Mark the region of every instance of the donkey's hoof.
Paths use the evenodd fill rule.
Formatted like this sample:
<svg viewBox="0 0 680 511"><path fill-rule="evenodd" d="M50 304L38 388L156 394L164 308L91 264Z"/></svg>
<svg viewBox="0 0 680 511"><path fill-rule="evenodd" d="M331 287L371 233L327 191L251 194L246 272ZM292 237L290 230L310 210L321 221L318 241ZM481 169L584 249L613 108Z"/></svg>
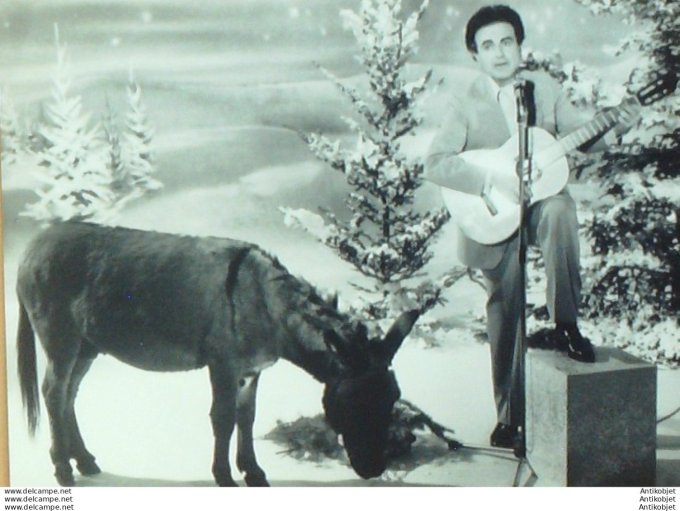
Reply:
<svg viewBox="0 0 680 511"><path fill-rule="evenodd" d="M101 469L100 468L95 461L94 458L90 459L82 460L77 462L77 468L80 473L85 476L90 476L95 475L101 473Z"/></svg>
<svg viewBox="0 0 680 511"><path fill-rule="evenodd" d="M75 486L75 482L72 471L70 466L66 467L58 467L55 472L55 476L59 485L67 487Z"/></svg>
<svg viewBox="0 0 680 511"><path fill-rule="evenodd" d="M246 474L244 478L245 482L248 487L268 487L270 486L265 476L264 472L257 474Z"/></svg>
<svg viewBox="0 0 680 511"><path fill-rule="evenodd" d="M233 479L231 475L228 471L214 471L213 475L218 486L223 487L237 487L238 485Z"/></svg>
<svg viewBox="0 0 680 511"><path fill-rule="evenodd" d="M216 479L217 484L221 487L237 487L239 486L234 480L230 478L231 479Z"/></svg>

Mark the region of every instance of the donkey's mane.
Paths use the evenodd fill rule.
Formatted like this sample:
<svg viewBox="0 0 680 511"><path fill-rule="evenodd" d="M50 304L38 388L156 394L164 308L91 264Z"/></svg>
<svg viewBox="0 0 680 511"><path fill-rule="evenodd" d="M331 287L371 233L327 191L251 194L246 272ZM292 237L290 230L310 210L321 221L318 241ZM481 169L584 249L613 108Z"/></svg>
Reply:
<svg viewBox="0 0 680 511"><path fill-rule="evenodd" d="M276 257L266 254L274 266L280 273L270 280L280 282L288 294L288 298L293 302L293 306L304 315L307 320L320 327L341 330L345 330L349 327L354 326L356 322L347 314L342 312L329 300L323 298L317 288L302 278L292 275L279 261Z"/></svg>
<svg viewBox="0 0 680 511"><path fill-rule="evenodd" d="M296 364L301 365L318 379L325 381L331 376L355 364L366 356L364 352L367 343L366 330L360 323L350 315L339 310L333 300L324 298L315 286L303 279L292 275L275 257L265 253L275 269L276 273L269 281L279 283L279 294L285 298L286 305L292 313L289 317L293 331L300 329L307 330L307 334L298 335L298 342L305 347L296 353L290 352L283 357ZM304 352L305 362L298 358ZM314 331L314 335L308 334Z"/></svg>

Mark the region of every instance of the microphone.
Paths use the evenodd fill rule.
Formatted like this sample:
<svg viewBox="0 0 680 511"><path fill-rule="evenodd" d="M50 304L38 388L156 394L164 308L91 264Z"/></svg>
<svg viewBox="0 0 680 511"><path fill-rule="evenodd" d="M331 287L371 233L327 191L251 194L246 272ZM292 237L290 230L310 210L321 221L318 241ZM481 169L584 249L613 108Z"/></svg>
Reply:
<svg viewBox="0 0 680 511"><path fill-rule="evenodd" d="M517 105L517 119L518 123L525 123L529 126L535 126L536 112L534 98L534 82L523 79L518 79L514 85L514 89Z"/></svg>

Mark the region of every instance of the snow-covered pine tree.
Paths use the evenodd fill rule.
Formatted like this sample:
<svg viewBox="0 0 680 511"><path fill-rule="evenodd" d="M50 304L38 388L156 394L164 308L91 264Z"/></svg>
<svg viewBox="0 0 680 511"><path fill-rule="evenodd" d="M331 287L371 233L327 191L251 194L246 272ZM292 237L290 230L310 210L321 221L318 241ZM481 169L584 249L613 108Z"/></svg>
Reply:
<svg viewBox="0 0 680 511"><path fill-rule="evenodd" d="M2 149L2 168L6 170L15 164L22 145L21 143L22 135L16 111L6 88L0 92L0 130Z"/></svg>
<svg viewBox="0 0 680 511"><path fill-rule="evenodd" d="M86 219L101 220L110 207L113 197L110 188L110 175L102 158L102 151L97 139L97 127L91 125L89 114L83 112L81 97L70 92L71 81L67 61L67 47L60 43L58 30L55 25L55 35L57 54L57 67L52 81L51 100L44 108L44 118L38 127L38 135L42 140L37 145L42 148L37 155L46 172L39 177L43 184L36 191L39 201L27 205L21 214L43 222L55 219Z"/></svg>
<svg viewBox="0 0 680 511"><path fill-rule="evenodd" d="M125 120L126 129L122 141L122 160L129 183L131 198L142 196L149 191L160 189L162 186L161 182L154 178L155 169L151 147L154 131L142 100L141 89L131 70L127 87L128 109Z"/></svg>
<svg viewBox="0 0 680 511"><path fill-rule="evenodd" d="M598 173L607 194L587 230L595 257L589 284L590 291L586 296L588 314L600 324L606 321L611 327L611 340L653 360L680 364L680 339L677 334L680 323L680 169L677 163L680 158L680 96L677 92L643 109L641 123L624 139L622 146L612 148L604 157ZM632 51L639 53L641 64L631 75L627 85L629 91L635 92L661 74L677 78L680 71L680 5L674 0L576 0L596 14L615 14L623 16L628 24L639 29L623 40L619 52Z"/></svg>
<svg viewBox="0 0 680 511"><path fill-rule="evenodd" d="M111 190L115 197L116 206L120 208L132 194L134 190L133 184L122 157L122 150L118 127L116 121L115 114L107 97L106 106L106 110L103 119L103 128L105 141L108 153L106 161L107 167L111 176Z"/></svg>
<svg viewBox="0 0 680 511"><path fill-rule="evenodd" d="M358 119L347 119L349 127L356 136L356 145L349 149L341 148L340 141L332 141L322 134L304 135L309 147L316 156L344 175L347 182L353 189L345 201L352 214L350 220L343 220L329 211L322 210L323 221L316 215L306 210L287 210L287 222L303 226L370 280L373 289L365 289L365 303L355 308L369 320L379 320L393 315L400 308L416 304L425 309L434 305L448 276L437 282L427 278L419 282L413 277L418 277L432 256L428 249L433 238L449 218L444 209L421 212L414 209L414 198L422 182L423 163L420 159L406 156L401 148L404 137L411 136L421 121L416 112L417 104L430 81L431 70L414 80L406 80L406 64L415 51L418 38L417 23L427 7L428 0L424 1L419 9L403 19L400 0L362 0L359 12L344 10L341 14L360 46L359 61L368 77L369 93L363 94L326 70L321 69L350 101Z"/></svg>
<svg viewBox="0 0 680 511"><path fill-rule="evenodd" d="M677 333L680 319L680 172L676 163L680 157L680 96L676 93L643 109L641 120L623 139L620 146L613 146L602 155L578 157L578 167L597 178L601 198L588 205L594 212L586 222L583 229L590 246L590 255L584 259L585 281L585 314L598 325L592 332L602 337L603 341L615 344L652 361L678 365L680 361L680 340ZM615 53L637 52L639 63L624 86L631 94L661 75L677 77L680 70L680 41L678 37L680 6L672 0L640 2L633 0L575 0L597 14L612 14L622 16L628 25L639 28L625 39ZM603 108L617 103L621 95L616 84L607 83L595 72L578 63L562 65L558 54L547 58L529 54L529 66L542 68L561 81L575 103L588 107Z"/></svg>

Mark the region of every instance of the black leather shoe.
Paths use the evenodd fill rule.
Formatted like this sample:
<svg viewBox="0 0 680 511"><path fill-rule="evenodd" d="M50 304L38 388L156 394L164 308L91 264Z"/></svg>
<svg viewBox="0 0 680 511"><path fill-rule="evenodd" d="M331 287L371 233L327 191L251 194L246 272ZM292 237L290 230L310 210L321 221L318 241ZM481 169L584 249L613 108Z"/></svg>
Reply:
<svg viewBox="0 0 680 511"><path fill-rule="evenodd" d="M498 423L490 436L490 445L494 447L509 448L514 448L517 435L517 428L507 424Z"/></svg>
<svg viewBox="0 0 680 511"><path fill-rule="evenodd" d="M557 325L555 331L556 339L556 343L559 349L566 351L569 358L580 362L591 363L595 362L595 354L592 345L588 339L582 336L576 324L568 324L564 325Z"/></svg>

